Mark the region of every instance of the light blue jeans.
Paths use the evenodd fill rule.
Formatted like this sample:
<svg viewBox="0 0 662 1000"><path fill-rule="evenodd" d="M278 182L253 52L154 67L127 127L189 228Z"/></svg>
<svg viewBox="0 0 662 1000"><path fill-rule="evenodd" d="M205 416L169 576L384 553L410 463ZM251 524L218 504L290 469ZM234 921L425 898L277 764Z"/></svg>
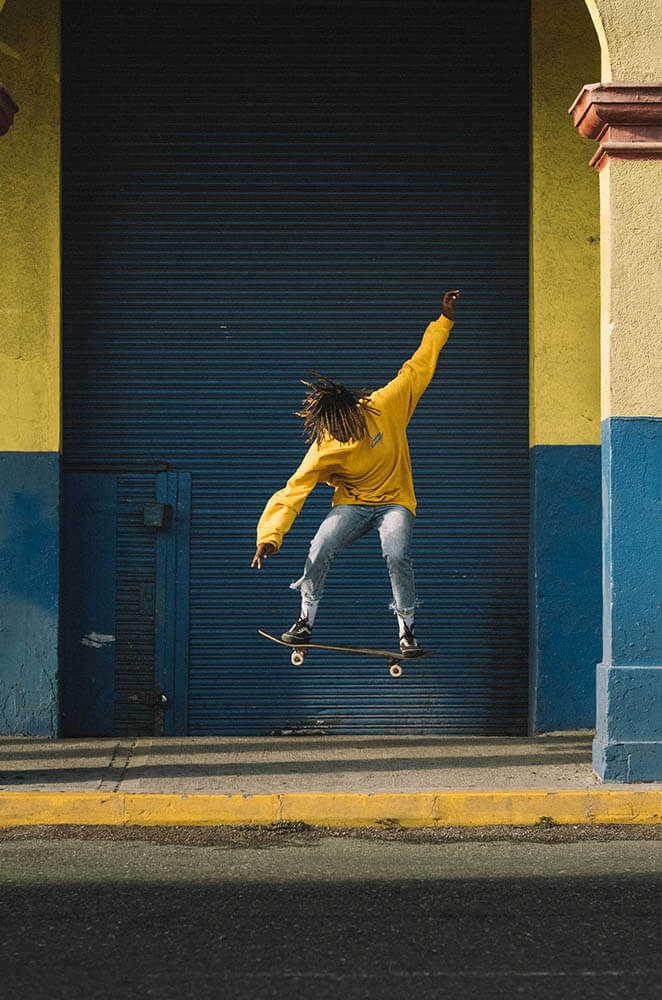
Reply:
<svg viewBox="0 0 662 1000"><path fill-rule="evenodd" d="M394 599L391 607L396 613L404 616L413 614L416 604L415 586L411 547L415 517L408 509L399 504L373 505L340 504L333 507L320 526L311 543L303 575L299 580L291 584L291 588L300 590L302 599L310 604L321 599L327 574L335 558L353 542L375 527L378 531L381 544L382 554L387 564Z"/></svg>

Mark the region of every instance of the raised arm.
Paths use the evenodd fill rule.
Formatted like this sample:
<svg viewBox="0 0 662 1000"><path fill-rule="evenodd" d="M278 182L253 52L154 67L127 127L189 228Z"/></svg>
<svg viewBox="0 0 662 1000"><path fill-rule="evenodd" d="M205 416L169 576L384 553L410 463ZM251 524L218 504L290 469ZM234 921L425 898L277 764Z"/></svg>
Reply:
<svg viewBox="0 0 662 1000"><path fill-rule="evenodd" d="M412 357L404 363L395 379L371 396L377 409L395 405L401 411L403 420L408 423L421 396L427 387L434 373L439 353L446 342L455 318L454 305L460 294L458 290L445 293L442 304L442 313L439 319L429 324L418 348Z"/></svg>

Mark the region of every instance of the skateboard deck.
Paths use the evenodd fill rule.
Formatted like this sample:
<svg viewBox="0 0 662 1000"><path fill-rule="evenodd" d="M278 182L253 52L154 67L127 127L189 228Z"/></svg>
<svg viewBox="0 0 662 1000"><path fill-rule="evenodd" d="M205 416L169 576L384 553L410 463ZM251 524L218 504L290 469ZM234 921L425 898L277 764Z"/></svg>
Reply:
<svg viewBox="0 0 662 1000"><path fill-rule="evenodd" d="M381 657L385 659L390 673L392 677L400 677L402 673L402 662L416 660L430 656L434 654L435 650L422 650L415 655L406 656L401 652L348 645L334 645L308 642L304 644L289 643L262 630L257 630L260 635L292 650L291 661L294 666L299 666L303 664L306 653L311 649L321 649L346 653Z"/></svg>

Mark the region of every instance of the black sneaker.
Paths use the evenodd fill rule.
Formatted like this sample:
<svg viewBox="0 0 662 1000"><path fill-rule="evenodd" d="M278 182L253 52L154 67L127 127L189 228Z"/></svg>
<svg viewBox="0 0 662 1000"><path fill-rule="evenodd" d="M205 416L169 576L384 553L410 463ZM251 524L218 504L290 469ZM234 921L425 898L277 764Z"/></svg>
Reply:
<svg viewBox="0 0 662 1000"><path fill-rule="evenodd" d="M405 630L400 639L400 649L402 654L406 657L417 657L422 651L412 629L405 625Z"/></svg>
<svg viewBox="0 0 662 1000"><path fill-rule="evenodd" d="M312 630L307 618L299 618L288 631L284 632L281 636L282 641L292 644L305 644L310 641L312 634Z"/></svg>

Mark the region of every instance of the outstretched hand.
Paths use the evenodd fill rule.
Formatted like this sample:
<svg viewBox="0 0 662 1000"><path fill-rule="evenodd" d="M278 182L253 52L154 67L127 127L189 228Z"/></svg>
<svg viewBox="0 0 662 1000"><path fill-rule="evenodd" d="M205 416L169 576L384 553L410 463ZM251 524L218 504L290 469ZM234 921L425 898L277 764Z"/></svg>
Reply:
<svg viewBox="0 0 662 1000"><path fill-rule="evenodd" d="M455 319L454 305L455 301L459 298L460 294L459 290L455 290L453 291L449 291L444 294L442 305L442 311L445 316L451 320Z"/></svg>
<svg viewBox="0 0 662 1000"><path fill-rule="evenodd" d="M271 543L260 543L257 547L251 566L252 569L257 565L257 569L261 569L262 560L266 561L270 555L273 555L276 551L275 546Z"/></svg>

